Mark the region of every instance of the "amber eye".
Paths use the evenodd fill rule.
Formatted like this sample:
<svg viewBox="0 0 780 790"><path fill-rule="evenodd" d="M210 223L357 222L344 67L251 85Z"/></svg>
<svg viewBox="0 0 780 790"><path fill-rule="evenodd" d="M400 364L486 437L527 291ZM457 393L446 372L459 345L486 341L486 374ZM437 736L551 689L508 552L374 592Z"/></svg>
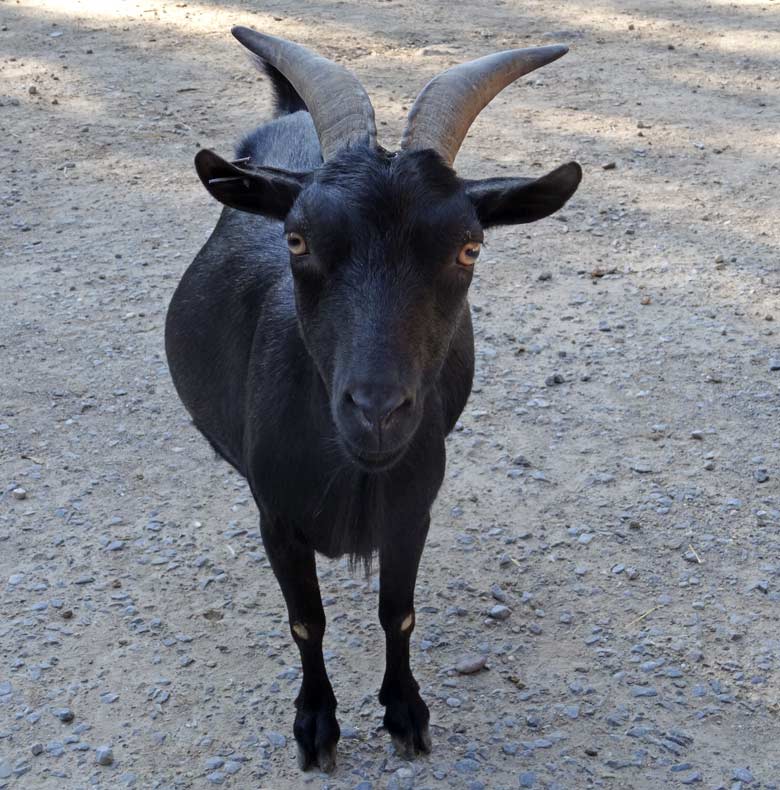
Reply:
<svg viewBox="0 0 780 790"><path fill-rule="evenodd" d="M292 255L296 256L305 255L308 251L308 247L303 237L299 234L295 232L286 233L286 236L288 247Z"/></svg>
<svg viewBox="0 0 780 790"><path fill-rule="evenodd" d="M481 248L481 244L477 242L468 242L460 248L457 260L460 265L468 267L473 266L479 256Z"/></svg>

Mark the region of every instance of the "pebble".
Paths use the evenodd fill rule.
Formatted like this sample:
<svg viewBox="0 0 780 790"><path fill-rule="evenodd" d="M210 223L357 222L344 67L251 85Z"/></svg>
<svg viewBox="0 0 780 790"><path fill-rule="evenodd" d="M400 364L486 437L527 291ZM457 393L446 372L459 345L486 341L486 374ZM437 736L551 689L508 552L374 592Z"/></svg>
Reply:
<svg viewBox="0 0 780 790"><path fill-rule="evenodd" d="M507 619L511 614L511 609L504 605L499 604L492 607L489 612L489 615L492 619L502 621Z"/></svg>
<svg viewBox="0 0 780 790"><path fill-rule="evenodd" d="M499 585L495 584L490 587L491 594L494 599L502 603L504 603L509 599L506 593Z"/></svg>
<svg viewBox="0 0 780 790"><path fill-rule="evenodd" d="M61 708L53 711L54 714L61 722L66 723L72 722L74 718L74 714L72 710L68 708Z"/></svg>
<svg viewBox="0 0 780 790"><path fill-rule="evenodd" d="M483 655L467 655L460 659L455 666L456 671L460 674L468 675L478 672L484 668L486 664L486 657Z"/></svg>
<svg viewBox="0 0 780 790"><path fill-rule="evenodd" d="M264 733L269 742L272 747L276 748L284 748L287 742L286 737L280 733L271 731Z"/></svg>
<svg viewBox="0 0 780 790"><path fill-rule="evenodd" d="M31 753L35 756L40 755L44 750L43 744L37 743L32 744L31 749Z"/></svg>
<svg viewBox="0 0 780 790"><path fill-rule="evenodd" d="M754 471L754 476L755 480L759 483L763 483L769 481L769 475L767 469L763 468L759 468Z"/></svg>
<svg viewBox="0 0 780 790"><path fill-rule="evenodd" d="M111 765L114 760L113 752L111 746L106 745L96 748L96 761L99 765L106 766Z"/></svg>
<svg viewBox="0 0 780 790"><path fill-rule="evenodd" d="M23 500L27 498L27 490L22 487L16 487L11 492L13 497L18 500Z"/></svg>
<svg viewBox="0 0 780 790"><path fill-rule="evenodd" d="M751 783L755 780L751 772L748 768L737 767L733 770L732 777L734 779L746 783Z"/></svg>
<svg viewBox="0 0 780 790"><path fill-rule="evenodd" d="M779 357L769 359L769 371L780 371L780 357Z"/></svg>
<svg viewBox="0 0 780 790"><path fill-rule="evenodd" d="M215 771L208 774L206 779L210 782L214 784L220 785L224 783L226 778L226 773L219 771Z"/></svg>

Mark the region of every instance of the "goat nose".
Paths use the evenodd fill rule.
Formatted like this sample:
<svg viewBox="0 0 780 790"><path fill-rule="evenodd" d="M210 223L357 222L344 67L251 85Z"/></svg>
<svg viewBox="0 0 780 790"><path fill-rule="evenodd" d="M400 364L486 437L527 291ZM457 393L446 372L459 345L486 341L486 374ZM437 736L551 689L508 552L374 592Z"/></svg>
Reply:
<svg viewBox="0 0 780 790"><path fill-rule="evenodd" d="M373 388L357 386L347 390L345 394L345 400L362 418L372 430L382 427L386 427L398 413L412 402L412 398L401 388Z"/></svg>

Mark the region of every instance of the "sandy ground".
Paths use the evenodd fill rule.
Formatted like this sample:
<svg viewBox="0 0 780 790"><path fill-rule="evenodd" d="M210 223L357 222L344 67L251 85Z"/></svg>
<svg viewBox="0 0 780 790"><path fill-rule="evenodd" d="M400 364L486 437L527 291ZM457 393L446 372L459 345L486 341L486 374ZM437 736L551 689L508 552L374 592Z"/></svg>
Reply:
<svg viewBox="0 0 780 790"><path fill-rule="evenodd" d="M780 788L780 395L779 152L780 2L462 2L164 2L160 0L0 1L0 288L0 788L335 788L544 788ZM429 758L407 765L393 756L376 698L384 656L373 580L351 577L339 561L320 564L328 617L327 656L345 736L334 776L298 774L291 735L292 705L300 677L280 595L259 542L256 511L246 486L192 428L168 378L163 351L163 315L178 279L213 227L219 211L195 178L191 157L203 145L227 155L238 137L269 114L269 91L227 32L236 22L299 41L353 68L375 101L382 143L396 145L409 104L429 77L456 62L504 48L565 41L571 54L505 91L478 120L456 163L463 175L536 174L575 158L586 170L582 188L562 213L538 224L492 232L472 289L479 361L474 395L448 445L450 462L420 574L412 661L431 711L435 751ZM454 663L473 652L487 655L485 671L457 676ZM497 624L485 616L501 596L513 614ZM114 762L99 766L97 748L110 745Z"/></svg>

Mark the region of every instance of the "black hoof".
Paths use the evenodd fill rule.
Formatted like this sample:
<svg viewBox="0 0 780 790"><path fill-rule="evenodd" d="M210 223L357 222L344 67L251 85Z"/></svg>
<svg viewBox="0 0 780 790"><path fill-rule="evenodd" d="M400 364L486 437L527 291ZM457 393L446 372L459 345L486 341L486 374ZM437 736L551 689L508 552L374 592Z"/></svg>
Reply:
<svg viewBox="0 0 780 790"><path fill-rule="evenodd" d="M419 695L416 699L408 701L392 701L387 704L384 719L384 724L390 735L397 754L403 759L412 760L418 755L430 753L432 746L429 728L429 710Z"/></svg>
<svg viewBox="0 0 780 790"><path fill-rule="evenodd" d="M323 709L321 710L299 710L296 715L294 726L294 734L298 748L298 764L301 770L306 771L316 766L321 770L329 774L336 768L336 755L337 745L340 735L340 729L333 710Z"/></svg>

